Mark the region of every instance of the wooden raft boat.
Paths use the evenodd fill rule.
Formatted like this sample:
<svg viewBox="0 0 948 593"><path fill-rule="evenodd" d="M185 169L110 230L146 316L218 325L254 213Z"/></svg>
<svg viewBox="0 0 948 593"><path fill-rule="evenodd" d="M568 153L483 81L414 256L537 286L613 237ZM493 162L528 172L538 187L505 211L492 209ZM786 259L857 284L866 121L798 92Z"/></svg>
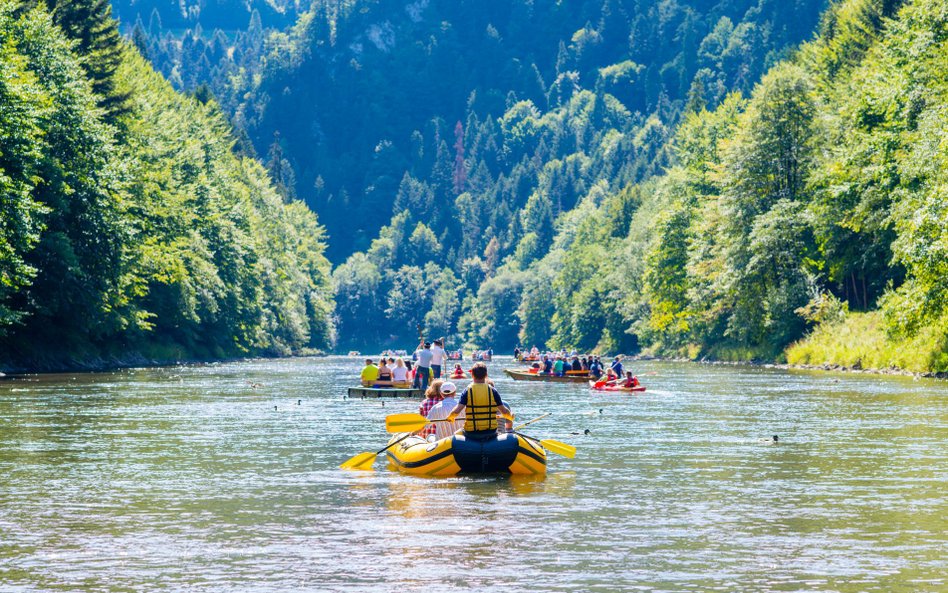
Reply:
<svg viewBox="0 0 948 593"><path fill-rule="evenodd" d="M509 369L504 369L504 373L515 380L521 381L539 381L554 382L577 383L587 383L590 377L588 372L583 373L579 372L575 374L569 374L562 376L549 375L538 373L531 373L524 371ZM570 373L574 373L572 370Z"/></svg>
<svg viewBox="0 0 948 593"><path fill-rule="evenodd" d="M424 393L421 389L407 388L379 387L368 387L358 386L358 387L348 387L348 397L353 398L361 398L363 399L371 397L379 398L384 397L399 397L422 398Z"/></svg>

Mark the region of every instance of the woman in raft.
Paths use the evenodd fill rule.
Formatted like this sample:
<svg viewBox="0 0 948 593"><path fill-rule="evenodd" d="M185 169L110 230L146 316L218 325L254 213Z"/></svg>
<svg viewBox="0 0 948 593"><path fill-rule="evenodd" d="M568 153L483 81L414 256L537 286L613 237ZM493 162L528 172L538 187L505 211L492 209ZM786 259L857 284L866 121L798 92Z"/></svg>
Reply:
<svg viewBox="0 0 948 593"><path fill-rule="evenodd" d="M462 368L460 364L456 364L454 369L451 374L451 378L455 379L459 379L464 378L467 376L465 372Z"/></svg>
<svg viewBox="0 0 948 593"><path fill-rule="evenodd" d="M617 382L620 378L612 368L606 369L606 374L597 381L597 385L601 384L608 386L615 386Z"/></svg>
<svg viewBox="0 0 948 593"><path fill-rule="evenodd" d="M428 387L425 394L426 399L419 405L419 414L423 416L427 417L430 410L436 405L441 402L444 398L441 392L441 388L446 382L442 379L435 379ZM430 435L436 434L436 428L433 423L428 425L416 434L426 438Z"/></svg>
<svg viewBox="0 0 948 593"><path fill-rule="evenodd" d="M378 377L372 387L388 387L392 386L392 371L391 367L387 366L387 360L383 357L380 361L378 369Z"/></svg>
<svg viewBox="0 0 948 593"><path fill-rule="evenodd" d="M409 369L401 358L395 360L394 367L391 368L392 376L393 386L398 387L403 387L407 388L410 384Z"/></svg>

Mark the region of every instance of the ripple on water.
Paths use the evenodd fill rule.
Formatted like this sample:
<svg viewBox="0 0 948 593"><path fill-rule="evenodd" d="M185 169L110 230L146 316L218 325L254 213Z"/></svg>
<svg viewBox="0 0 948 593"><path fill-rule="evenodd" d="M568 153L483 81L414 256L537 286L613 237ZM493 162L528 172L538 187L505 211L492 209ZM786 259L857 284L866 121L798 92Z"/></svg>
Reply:
<svg viewBox="0 0 948 593"><path fill-rule="evenodd" d="M490 365L498 386L521 420L553 412L527 433L572 442L580 451L574 460L551 455L546 478L459 477L434 481L389 473L380 457L375 472L342 472L336 466L352 454L380 449L388 439L381 429L386 414L416 410L417 401L345 400L345 387L358 372L359 360L333 357L128 370L101 374L31 377L0 382L0 581L1 591L366 591L495 590L578 591L944 591L946 587L948 384L926 380L664 363L636 364L650 391L638 396L594 393L580 385L516 383L498 374L509 358ZM759 442L780 435L777 445Z"/></svg>

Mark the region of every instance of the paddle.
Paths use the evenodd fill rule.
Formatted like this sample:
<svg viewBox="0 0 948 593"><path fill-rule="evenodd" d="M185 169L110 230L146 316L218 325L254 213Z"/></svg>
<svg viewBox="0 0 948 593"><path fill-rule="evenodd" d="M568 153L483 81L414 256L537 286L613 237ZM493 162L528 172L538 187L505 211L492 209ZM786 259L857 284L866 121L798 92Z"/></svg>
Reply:
<svg viewBox="0 0 948 593"><path fill-rule="evenodd" d="M419 414L415 413L405 413L403 414L393 414L386 417L386 431L391 433L410 432L416 432L424 428L430 422L447 422L447 419L437 420L430 420Z"/></svg>
<svg viewBox="0 0 948 593"><path fill-rule="evenodd" d="M409 433L375 453L369 452L363 452L351 458L339 466L342 469L366 470L371 470L377 456L412 435Z"/></svg>
<svg viewBox="0 0 948 593"><path fill-rule="evenodd" d="M537 442L542 446L549 451L571 459L575 457L577 451L576 447L563 442L551 439L538 439L515 431L514 433L524 438Z"/></svg>
<svg viewBox="0 0 948 593"><path fill-rule="evenodd" d="M547 413L514 427L515 431L520 429L533 423L539 420L551 415L551 413Z"/></svg>

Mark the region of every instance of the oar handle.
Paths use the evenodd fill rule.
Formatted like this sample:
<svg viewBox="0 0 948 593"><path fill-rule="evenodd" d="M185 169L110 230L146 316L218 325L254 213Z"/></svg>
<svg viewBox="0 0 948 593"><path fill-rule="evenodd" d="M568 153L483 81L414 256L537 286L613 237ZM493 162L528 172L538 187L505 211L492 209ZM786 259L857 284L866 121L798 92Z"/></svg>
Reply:
<svg viewBox="0 0 948 593"><path fill-rule="evenodd" d="M519 425L514 428L515 431L520 429L542 419L546 417L551 415L551 413L546 413L542 415L528 421Z"/></svg>
<svg viewBox="0 0 948 593"><path fill-rule="evenodd" d="M390 448L406 439L414 434L410 432L404 436L393 442L377 452L376 451L376 455L382 454Z"/></svg>

